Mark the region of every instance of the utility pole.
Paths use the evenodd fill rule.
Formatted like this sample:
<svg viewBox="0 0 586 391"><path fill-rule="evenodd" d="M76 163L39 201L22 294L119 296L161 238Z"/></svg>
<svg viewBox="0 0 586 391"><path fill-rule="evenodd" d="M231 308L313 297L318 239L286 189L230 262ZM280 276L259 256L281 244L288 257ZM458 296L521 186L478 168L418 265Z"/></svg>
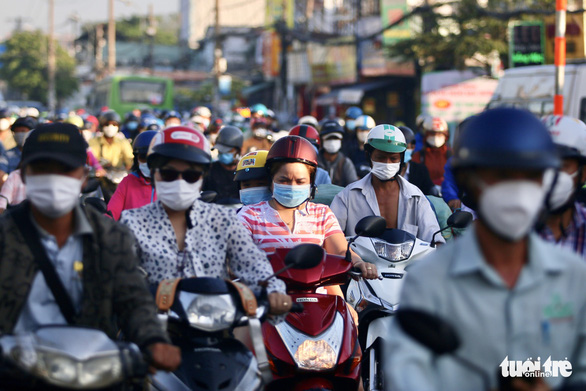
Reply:
<svg viewBox="0 0 586 391"><path fill-rule="evenodd" d="M282 112L286 112L288 117L289 112L288 108L287 85L288 76L287 67L287 51L289 44L287 35L288 31L287 20L287 0L282 0L282 20L278 22L280 35L281 53L280 79L281 87L281 106L280 108Z"/></svg>
<svg viewBox="0 0 586 391"><path fill-rule="evenodd" d="M104 49L104 25L100 23L96 26L95 51L95 61L96 79L99 80L104 76L103 47Z"/></svg>
<svg viewBox="0 0 586 391"><path fill-rule="evenodd" d="M148 65L151 75L154 74L154 43L156 32L156 27L154 15L153 5L151 2L149 5L148 26L146 30L146 33L149 38L149 44Z"/></svg>
<svg viewBox="0 0 586 391"><path fill-rule="evenodd" d="M362 42L360 39L360 31L359 27L361 23L361 16L362 18L361 9L361 0L355 0L356 12L356 18L354 24L354 31L356 50L355 54L356 56L356 82L359 83L361 79L362 65Z"/></svg>
<svg viewBox="0 0 586 391"><path fill-rule="evenodd" d="M108 13L109 11L108 20L108 74L113 74L115 70L116 66L116 36L115 38L116 31L114 15L114 0L109 0L109 4Z"/></svg>
<svg viewBox="0 0 586 391"><path fill-rule="evenodd" d="M215 16L214 37L215 41L214 56L214 66L215 88L213 107L217 112L220 98L219 83L221 74L220 63L220 59L222 55L221 43L220 38L220 17L219 0L215 0Z"/></svg>
<svg viewBox="0 0 586 391"><path fill-rule="evenodd" d="M49 0L49 29L48 52L48 98L47 100L48 104L48 108L50 112L54 112L56 105L55 77L56 69L55 49L54 24L54 0Z"/></svg>

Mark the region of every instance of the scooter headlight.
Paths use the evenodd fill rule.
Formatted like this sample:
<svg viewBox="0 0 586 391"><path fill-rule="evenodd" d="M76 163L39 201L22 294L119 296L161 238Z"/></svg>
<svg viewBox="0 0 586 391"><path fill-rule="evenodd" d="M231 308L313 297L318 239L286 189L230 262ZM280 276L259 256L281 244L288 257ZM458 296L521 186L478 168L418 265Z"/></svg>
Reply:
<svg viewBox="0 0 586 391"><path fill-rule="evenodd" d="M193 298L186 311L191 326L207 331L217 331L225 329L231 326L235 320L236 312L236 308L229 294L214 295L202 294L193 294Z"/></svg>
<svg viewBox="0 0 586 391"><path fill-rule="evenodd" d="M79 383L83 385L88 385L99 384L103 379L112 378L119 378L122 374L122 364L119 357L113 358L108 356L106 357L99 357L84 363L79 374Z"/></svg>
<svg viewBox="0 0 586 391"><path fill-rule="evenodd" d="M324 340L305 340L298 348L294 356L294 359L296 363L300 368L314 370L327 370L332 368L336 365L337 355L334 349Z"/></svg>
<svg viewBox="0 0 586 391"><path fill-rule="evenodd" d="M413 248L414 241L408 241L401 243L391 243L381 240L372 238L372 242L375 250L378 256L392 262L397 262L402 261L409 258Z"/></svg>

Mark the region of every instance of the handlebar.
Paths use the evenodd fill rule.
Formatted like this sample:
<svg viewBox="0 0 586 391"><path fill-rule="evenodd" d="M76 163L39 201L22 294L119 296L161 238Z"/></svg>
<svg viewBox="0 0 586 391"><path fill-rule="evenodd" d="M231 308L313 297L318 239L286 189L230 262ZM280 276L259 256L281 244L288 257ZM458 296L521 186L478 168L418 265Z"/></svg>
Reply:
<svg viewBox="0 0 586 391"><path fill-rule="evenodd" d="M303 304L301 303L294 302L291 307L290 312L297 312L295 313L303 312L304 308Z"/></svg>

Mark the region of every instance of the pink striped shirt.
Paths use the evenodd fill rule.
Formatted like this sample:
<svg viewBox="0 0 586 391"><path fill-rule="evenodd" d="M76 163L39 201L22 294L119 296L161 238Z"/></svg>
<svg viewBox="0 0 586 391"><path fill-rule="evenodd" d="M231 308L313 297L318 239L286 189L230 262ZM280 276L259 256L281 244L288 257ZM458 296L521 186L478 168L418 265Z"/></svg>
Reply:
<svg viewBox="0 0 586 391"><path fill-rule="evenodd" d="M238 214L239 219L251 233L254 243L261 249L268 253L274 252L275 248L290 248L302 243L313 243L322 246L326 238L337 233L343 234L338 222L335 216L329 207L325 205L308 202L307 207L300 210L295 210L295 224L291 233L286 223L280 217L277 211L270 206L267 200L260 203L243 207Z"/></svg>

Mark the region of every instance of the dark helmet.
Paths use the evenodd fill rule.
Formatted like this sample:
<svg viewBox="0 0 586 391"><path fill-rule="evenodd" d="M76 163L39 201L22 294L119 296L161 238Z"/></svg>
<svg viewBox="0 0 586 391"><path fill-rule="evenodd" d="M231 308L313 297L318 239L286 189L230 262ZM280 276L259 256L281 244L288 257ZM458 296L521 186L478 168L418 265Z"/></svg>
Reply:
<svg viewBox="0 0 586 391"><path fill-rule="evenodd" d="M415 135L411 128L410 128L406 126L398 126L399 130L400 129L404 136L406 141L406 144L409 145L413 143L415 143Z"/></svg>
<svg viewBox="0 0 586 391"><path fill-rule="evenodd" d="M151 142L154 137L158 132L154 130L147 130L137 135L133 142L133 151L134 155L139 155L148 153L149 146Z"/></svg>
<svg viewBox="0 0 586 391"><path fill-rule="evenodd" d="M226 126L221 128L216 139L214 147L216 149L221 153L224 153L229 151L233 148L241 149L243 144L243 135L242 131L238 128L234 126Z"/></svg>
<svg viewBox="0 0 586 391"><path fill-rule="evenodd" d="M154 137L150 145L147 155L147 160L148 166L152 169L160 164L159 159L163 158L184 160L188 162L208 166L211 162L211 156L209 150L209 143L202 133L192 128L181 126L173 126L157 133Z"/></svg>
<svg viewBox="0 0 586 391"><path fill-rule="evenodd" d="M451 164L453 169L469 168L478 167L544 170L548 168L554 168L559 166L554 144L545 125L529 111L511 108L498 108L486 111L471 119L464 128L457 141Z"/></svg>
<svg viewBox="0 0 586 391"><path fill-rule="evenodd" d="M130 112L126 113L124 121L125 123L133 121L138 123L139 119L133 112Z"/></svg>
<svg viewBox="0 0 586 391"><path fill-rule="evenodd" d="M359 107L355 106L351 106L346 110L345 115L346 118L356 119L357 118L363 114L363 112Z"/></svg>
<svg viewBox="0 0 586 391"><path fill-rule="evenodd" d="M102 113L99 118L100 126L103 126L110 122L115 122L118 124L120 124L121 119L119 114L113 110L109 110Z"/></svg>
<svg viewBox="0 0 586 391"><path fill-rule="evenodd" d="M170 111L168 111L163 118L165 120L166 120L170 118L177 118L182 120L183 117L182 116L178 111L172 110Z"/></svg>
<svg viewBox="0 0 586 391"><path fill-rule="evenodd" d="M266 165L268 169L272 164L280 162L300 162L315 167L318 165L317 158L317 153L313 145L307 140L301 137L293 135L289 135L279 139L272 145L267 156Z"/></svg>
<svg viewBox="0 0 586 391"><path fill-rule="evenodd" d="M5 108L4 109L0 109L0 118L9 118L11 115L10 110L9 110Z"/></svg>
<svg viewBox="0 0 586 391"><path fill-rule="evenodd" d="M297 125L290 129L289 135L302 137L308 141L313 145L318 148L320 147L320 143L319 132L312 125Z"/></svg>
<svg viewBox="0 0 586 391"><path fill-rule="evenodd" d="M338 133L342 136L344 136L345 132L343 127L342 127L338 121L334 120L327 120L322 124L321 129L320 136L322 139L329 134Z"/></svg>

